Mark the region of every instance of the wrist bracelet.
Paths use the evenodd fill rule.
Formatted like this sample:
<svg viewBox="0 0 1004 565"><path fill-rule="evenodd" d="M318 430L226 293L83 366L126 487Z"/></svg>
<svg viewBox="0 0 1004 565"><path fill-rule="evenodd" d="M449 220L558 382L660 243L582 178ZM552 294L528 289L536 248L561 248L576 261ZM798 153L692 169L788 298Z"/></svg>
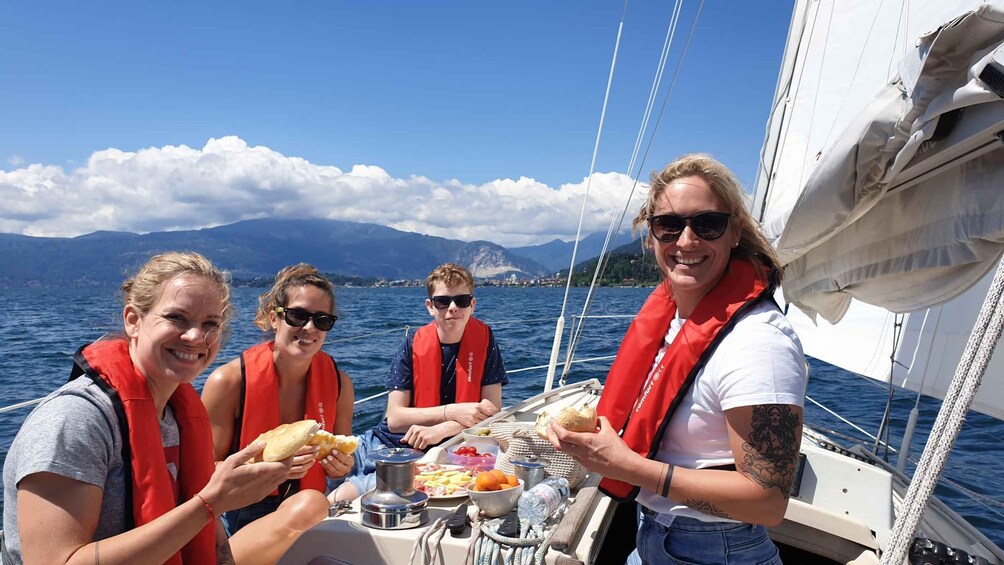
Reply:
<svg viewBox="0 0 1004 565"><path fill-rule="evenodd" d="M210 515L211 521L216 519L217 517L216 513L212 505L207 502L200 494L196 493L194 496L198 498L209 513Z"/></svg>
<svg viewBox="0 0 1004 565"><path fill-rule="evenodd" d="M445 403L443 406L443 421L446 422L447 420L447 406Z"/></svg>
<svg viewBox="0 0 1004 565"><path fill-rule="evenodd" d="M668 497L674 469L675 468L672 464L667 464L664 477L661 488L660 495L664 498Z"/></svg>

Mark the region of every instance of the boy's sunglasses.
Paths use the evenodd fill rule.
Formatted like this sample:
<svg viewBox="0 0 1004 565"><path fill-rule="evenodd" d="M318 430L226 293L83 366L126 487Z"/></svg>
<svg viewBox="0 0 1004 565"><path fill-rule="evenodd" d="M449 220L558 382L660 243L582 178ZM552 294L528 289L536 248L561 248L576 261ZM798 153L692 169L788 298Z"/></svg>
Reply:
<svg viewBox="0 0 1004 565"><path fill-rule="evenodd" d="M337 315L320 312L310 312L301 308L292 308L276 307L275 312L283 316L287 324L293 327L303 327L312 319L315 327L321 331L330 331L337 319Z"/></svg>
<svg viewBox="0 0 1004 565"><path fill-rule="evenodd" d="M449 308L451 302L456 304L458 308L464 309L470 307L474 298L474 294L461 294L453 296L443 295L432 296L431 300L436 309L442 310Z"/></svg>
<svg viewBox="0 0 1004 565"><path fill-rule="evenodd" d="M712 241L721 238L727 230L731 214L724 212L704 212L691 216L681 216L673 214L666 214L653 216L648 219L651 234L659 241L665 243L672 243L676 241L688 224L696 236L707 241Z"/></svg>

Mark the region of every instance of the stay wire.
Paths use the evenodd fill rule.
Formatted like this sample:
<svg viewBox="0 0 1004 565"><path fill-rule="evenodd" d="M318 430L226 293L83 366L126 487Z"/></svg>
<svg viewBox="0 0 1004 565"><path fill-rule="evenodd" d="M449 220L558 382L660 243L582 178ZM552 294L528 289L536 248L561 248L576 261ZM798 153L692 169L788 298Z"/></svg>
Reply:
<svg viewBox="0 0 1004 565"><path fill-rule="evenodd" d="M889 453L888 446L890 430L890 422L894 392L893 378L895 367L897 364L896 356L903 326L903 314L895 314L893 326L893 330L892 350L889 357L890 365L889 379L887 389L887 401L875 443L873 447L873 453L878 454L880 444L879 439L884 437L884 442L886 447L883 451L883 461L888 462Z"/></svg>
<svg viewBox="0 0 1004 565"><path fill-rule="evenodd" d="M815 24L815 18L819 10L810 10L808 6L803 12L800 24L799 41L795 44L790 74L778 77L777 95L773 103L765 126L764 141L759 154L759 173L765 180L766 185L760 204L760 209L753 211L758 222L763 223L765 210L772 188L772 173L783 150L786 137L783 133L791 122L786 120L787 110L789 101L794 105L793 92L797 93L807 59L806 55L811 45L812 34ZM771 130L778 108L784 108L779 119L777 138L774 143L770 166L766 166L765 159L767 152L767 143L771 138ZM807 27L810 12L814 13L811 26ZM795 76L799 77L799 83L794 82ZM806 44L806 34L808 29L809 36ZM804 53L802 47L804 43L806 47ZM787 58L787 45L784 58Z"/></svg>
<svg viewBox="0 0 1004 565"><path fill-rule="evenodd" d="M620 21L613 55L610 68L598 127L585 190L582 203L572 254L560 316L564 317L570 291L571 281L581 234L584 215L590 190L604 124L618 56L627 7L627 0L625 0Z"/></svg>
<svg viewBox="0 0 1004 565"><path fill-rule="evenodd" d="M655 75L652 84L632 153L627 169L629 176L633 169L639 153L658 94L668 57L672 44L682 7L682 0L676 0L667 30ZM587 310L584 306L583 314L569 326L569 343L566 352L565 364L559 384L564 386L570 367L569 361L574 355L574 351L577 346L579 335L577 328L582 326L582 318ZM600 252L597 267L603 261L615 232L615 224L618 230L634 192L634 186L632 186L619 221L612 217ZM585 305L590 303L592 296L600 271L596 269L588 290Z"/></svg>
<svg viewBox="0 0 1004 565"><path fill-rule="evenodd" d="M671 95L679 76L703 9L704 0L701 0L696 13L681 55L654 125L647 145L634 178L633 184L617 222L615 233L619 232L631 201L638 184L640 175L651 149L665 113ZM602 275L606 268L609 237L599 257L593 279L583 307L582 316L574 335L574 344L570 342L566 361L570 361L574 355L574 347L578 341L590 307L596 282Z"/></svg>
<svg viewBox="0 0 1004 565"><path fill-rule="evenodd" d="M555 325L555 332L548 364L548 372L545 384L545 390L550 390L556 368L556 363L560 347L561 332L563 327L568 301L577 253L580 241L583 221L594 171L611 89L617 61L627 7L627 0L625 0L618 29L614 52L612 59L599 123L585 191L583 196L574 244L572 252L560 314Z"/></svg>

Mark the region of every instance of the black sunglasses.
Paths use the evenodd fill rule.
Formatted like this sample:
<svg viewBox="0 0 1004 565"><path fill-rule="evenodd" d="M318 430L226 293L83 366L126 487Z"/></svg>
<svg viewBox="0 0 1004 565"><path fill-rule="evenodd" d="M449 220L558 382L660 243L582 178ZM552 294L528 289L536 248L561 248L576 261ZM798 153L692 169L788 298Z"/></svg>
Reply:
<svg viewBox="0 0 1004 565"><path fill-rule="evenodd" d="M690 226L694 234L701 239L708 241L716 240L723 236L728 227L731 214L724 212L703 212L692 216L681 216L673 214L667 214L652 216L648 219L651 234L659 241L665 243L673 243L679 238L686 226Z"/></svg>
<svg viewBox="0 0 1004 565"><path fill-rule="evenodd" d="M291 308L277 307L275 309L276 313L282 315L288 325L295 327L302 327L312 320L316 328L321 331L330 331L337 319L337 315L320 312L310 312L301 308Z"/></svg>
<svg viewBox="0 0 1004 565"><path fill-rule="evenodd" d="M461 309L470 307L474 298L474 294L460 294L454 296L442 295L432 296L431 300L436 309L442 310L449 308L451 302L456 304Z"/></svg>

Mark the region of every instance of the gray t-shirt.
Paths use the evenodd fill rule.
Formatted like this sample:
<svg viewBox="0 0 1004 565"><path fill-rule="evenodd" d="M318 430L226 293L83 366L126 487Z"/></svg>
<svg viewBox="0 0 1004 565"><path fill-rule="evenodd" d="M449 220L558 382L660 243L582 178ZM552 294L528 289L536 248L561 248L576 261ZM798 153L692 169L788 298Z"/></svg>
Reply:
<svg viewBox="0 0 1004 565"><path fill-rule="evenodd" d="M17 485L26 476L41 472L48 472L100 487L103 491L100 514L94 540L104 539L125 532L125 473L121 453L123 444L118 421L111 401L89 377L81 376L58 389L43 400L26 419L10 447L3 470L4 503L3 530L6 549L13 562L4 565L21 565L21 546L17 524ZM163 446L178 446L180 438L176 421L169 407L160 425ZM177 471L169 464L172 475Z"/></svg>

